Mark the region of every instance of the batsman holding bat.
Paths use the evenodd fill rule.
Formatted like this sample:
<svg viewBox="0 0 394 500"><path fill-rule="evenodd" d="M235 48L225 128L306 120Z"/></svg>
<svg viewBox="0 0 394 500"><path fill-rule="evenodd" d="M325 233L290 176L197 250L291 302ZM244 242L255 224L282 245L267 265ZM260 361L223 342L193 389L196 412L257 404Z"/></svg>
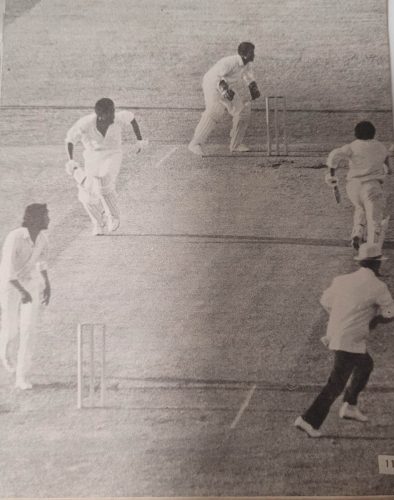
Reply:
<svg viewBox="0 0 394 500"><path fill-rule="evenodd" d="M226 111L233 117L233 124L230 136L230 151L235 152L245 152L249 150L242 142L249 123L251 111L251 101L261 96L253 75L252 63L255 56L253 43L243 41L238 47L238 54L222 58L203 76L203 89L206 108L196 129L192 140L189 145L189 150L198 155L202 156L202 150L201 145L206 142L210 134L222 118ZM246 83L251 98L246 99L241 95Z"/></svg>
<svg viewBox="0 0 394 500"><path fill-rule="evenodd" d="M378 244L382 248L389 218L385 216L386 202L383 185L386 174L391 174L388 156L388 151L382 143L375 139L375 127L370 121L362 121L356 125L355 130L356 140L332 151L328 156L327 165L330 170L326 175L325 182L334 189L338 190L338 179L335 175L335 170L342 162L349 166L346 189L348 196L354 207L354 219L351 240L352 247L357 251L362 242L366 241L370 244Z"/></svg>
<svg viewBox="0 0 394 500"><path fill-rule="evenodd" d="M93 223L93 235L99 235L104 234L106 228L111 232L116 230L120 223L120 214L117 201L116 182L122 162L122 141L121 137L122 129L131 125L137 140L137 146L134 151L138 153L148 142L142 138L139 126L132 111L123 111L115 112L115 106L113 101L107 98L103 98L95 103L95 112L79 119L69 130L66 137L66 145L69 158L66 164L66 172L77 180L80 200ZM74 159L74 146L81 141L84 148L84 168L83 171Z"/></svg>

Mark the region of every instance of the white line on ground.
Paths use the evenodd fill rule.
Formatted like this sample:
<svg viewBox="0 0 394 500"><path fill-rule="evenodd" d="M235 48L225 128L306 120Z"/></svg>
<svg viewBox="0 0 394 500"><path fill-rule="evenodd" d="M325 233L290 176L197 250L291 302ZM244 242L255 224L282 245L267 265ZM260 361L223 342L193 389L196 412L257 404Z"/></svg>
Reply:
<svg viewBox="0 0 394 500"><path fill-rule="evenodd" d="M175 146L168 152L156 163L155 167L159 167L160 166L176 151L178 147L176 146Z"/></svg>
<svg viewBox="0 0 394 500"><path fill-rule="evenodd" d="M230 427L232 429L234 429L240 420L244 412L248 406L255 390L256 390L257 384L254 384L249 391L237 414Z"/></svg>

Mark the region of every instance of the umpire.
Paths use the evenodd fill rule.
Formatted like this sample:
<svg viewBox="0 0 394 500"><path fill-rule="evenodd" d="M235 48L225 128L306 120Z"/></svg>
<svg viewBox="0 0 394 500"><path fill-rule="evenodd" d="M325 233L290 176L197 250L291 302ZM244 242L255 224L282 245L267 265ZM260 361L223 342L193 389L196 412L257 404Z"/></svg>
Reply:
<svg viewBox="0 0 394 500"><path fill-rule="evenodd" d="M360 246L358 256L354 258L359 262L360 269L352 273L336 277L329 288L324 292L320 302L325 309L330 314L326 337L322 337L322 341L334 354L334 365L328 380L325 386L309 408L295 420L294 425L305 432L311 437L320 437L322 434L319 429L327 416L331 406L344 390L349 379L351 380L344 393L343 402L339 412L340 418L346 418L364 422L369 419L357 408L358 395L366 386L373 368L373 361L366 347L366 338L371 327L370 322L387 321L394 316L394 302L386 284L378 279L381 262L386 259L381 255L381 249L379 245L365 243Z"/></svg>

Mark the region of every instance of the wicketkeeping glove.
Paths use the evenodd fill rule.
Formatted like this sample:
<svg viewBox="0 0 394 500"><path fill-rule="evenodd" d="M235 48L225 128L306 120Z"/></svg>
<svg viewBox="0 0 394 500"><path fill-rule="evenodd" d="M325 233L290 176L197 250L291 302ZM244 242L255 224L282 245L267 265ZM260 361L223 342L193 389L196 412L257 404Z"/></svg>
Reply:
<svg viewBox="0 0 394 500"><path fill-rule="evenodd" d="M71 176L72 176L75 169L79 168L79 163L74 160L70 159L70 160L66 162L65 167L66 173Z"/></svg>
<svg viewBox="0 0 394 500"><path fill-rule="evenodd" d="M338 185L339 179L335 176L331 176L328 172L325 176L325 182L328 186L333 187L334 187Z"/></svg>
<svg viewBox="0 0 394 500"><path fill-rule="evenodd" d="M219 83L219 86L218 86L220 94L226 99L230 101L232 101L235 95L235 92L231 89L229 87L226 81L225 80L221 80Z"/></svg>
<svg viewBox="0 0 394 500"><path fill-rule="evenodd" d="M254 100L260 97L260 95L261 95L257 85L256 82L251 82L249 85L249 89L252 100Z"/></svg>

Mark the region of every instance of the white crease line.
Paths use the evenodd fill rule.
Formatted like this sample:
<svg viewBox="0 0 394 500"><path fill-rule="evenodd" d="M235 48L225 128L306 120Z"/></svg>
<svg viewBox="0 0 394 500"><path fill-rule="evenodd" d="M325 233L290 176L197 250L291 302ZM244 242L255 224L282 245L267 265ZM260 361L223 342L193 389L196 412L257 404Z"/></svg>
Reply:
<svg viewBox="0 0 394 500"><path fill-rule="evenodd" d="M255 390L256 390L257 384L254 384L250 390L249 391L236 416L230 427L232 429L234 429L240 420L244 412L248 406Z"/></svg>
<svg viewBox="0 0 394 500"><path fill-rule="evenodd" d="M158 167L162 165L162 163L163 163L179 148L176 146L173 148L161 158L155 166L156 167Z"/></svg>

